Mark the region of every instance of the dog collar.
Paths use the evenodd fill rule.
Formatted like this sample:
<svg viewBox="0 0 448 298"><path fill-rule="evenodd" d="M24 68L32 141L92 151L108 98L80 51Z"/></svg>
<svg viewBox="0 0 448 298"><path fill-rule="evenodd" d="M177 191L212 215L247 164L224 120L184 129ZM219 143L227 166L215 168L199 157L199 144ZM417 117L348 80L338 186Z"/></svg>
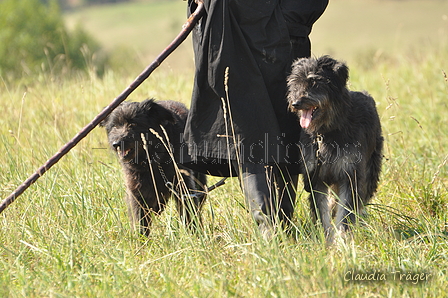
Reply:
<svg viewBox="0 0 448 298"><path fill-rule="evenodd" d="M319 178L321 167L323 165L323 161L321 157L321 153L323 144L323 139L324 139L322 134L317 134L313 142L313 144L317 144L317 148L315 154L316 160L316 167L314 171L313 175L311 179L311 184L313 185L317 184L317 182Z"/></svg>
<svg viewBox="0 0 448 298"><path fill-rule="evenodd" d="M316 157L319 161L320 159L320 155L322 147L323 141L323 135L321 134L317 134L315 139L314 142L315 143L317 143Z"/></svg>

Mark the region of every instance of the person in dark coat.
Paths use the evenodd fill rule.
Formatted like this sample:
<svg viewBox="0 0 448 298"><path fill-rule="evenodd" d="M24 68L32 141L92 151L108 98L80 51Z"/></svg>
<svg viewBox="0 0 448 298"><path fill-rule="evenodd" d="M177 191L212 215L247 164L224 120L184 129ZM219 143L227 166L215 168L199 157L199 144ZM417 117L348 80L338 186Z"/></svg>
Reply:
<svg viewBox="0 0 448 298"><path fill-rule="evenodd" d="M206 14L194 28L192 37L195 56L195 78L190 110L185 130L184 138L190 154L182 162L191 168L216 176L238 176L252 215L262 230L270 227L276 218L285 223L292 217L300 158L298 146L301 130L295 115L288 112L286 97L286 78L294 59L311 56L311 45L308 37L314 23L322 14L328 4L327 0L204 0ZM188 0L189 12L193 12L197 6L194 0Z"/></svg>

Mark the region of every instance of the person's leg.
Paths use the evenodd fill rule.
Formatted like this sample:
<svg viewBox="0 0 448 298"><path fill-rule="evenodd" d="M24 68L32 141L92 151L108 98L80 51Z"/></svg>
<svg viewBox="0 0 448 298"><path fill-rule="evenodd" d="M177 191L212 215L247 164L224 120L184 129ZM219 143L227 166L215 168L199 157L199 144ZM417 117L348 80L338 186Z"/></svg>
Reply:
<svg viewBox="0 0 448 298"><path fill-rule="evenodd" d="M297 185L299 176L296 174L292 174L288 171L287 167L279 166L275 166L274 172L277 191L276 189L277 195L276 196L278 201L277 206L278 206L277 211L278 220L283 223L284 228L288 226L293 216L296 199Z"/></svg>
<svg viewBox="0 0 448 298"><path fill-rule="evenodd" d="M245 196L246 202L253 217L258 224L267 223L269 222L269 218L271 214L272 196L272 184L270 180L272 175L270 169L262 164L245 163L241 165L241 175L240 179L241 187Z"/></svg>
<svg viewBox="0 0 448 298"><path fill-rule="evenodd" d="M291 219L293 213L298 175L290 175L286 169L273 167L262 164L245 163L239 166L240 178L241 186L249 209L254 219L257 223L265 236L270 237L273 224L279 221L286 226ZM237 166L236 161L233 167Z"/></svg>

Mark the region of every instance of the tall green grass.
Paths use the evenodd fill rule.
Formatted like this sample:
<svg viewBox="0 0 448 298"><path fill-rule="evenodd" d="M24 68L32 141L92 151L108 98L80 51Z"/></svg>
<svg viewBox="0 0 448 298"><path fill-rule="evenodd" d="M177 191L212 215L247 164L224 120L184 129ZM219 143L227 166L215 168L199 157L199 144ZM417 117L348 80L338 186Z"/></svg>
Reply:
<svg viewBox="0 0 448 298"><path fill-rule="evenodd" d="M296 297L300 296L343 297L365 296L444 297L447 284L448 247L447 238L447 141L448 85L446 74L447 48L442 47L424 50L425 55L397 56L393 65L388 61L379 61L373 69L366 70L361 66L351 65L351 89L367 89L376 99L385 137L385 158L379 191L368 210L370 215L364 225L356 228L353 241L329 250L325 248L322 232L312 226L309 218L305 194L299 185L297 208L292 235L281 234L270 242L264 241L247 212L237 181L232 181L212 193L204 208L204 229L197 235L190 234L180 223L174 207L155 220L153 232L149 239L142 239L131 231L123 201L124 187L118 162L107 148L105 132L100 129L94 131L5 211L0 216L0 297L118 297L231 297ZM82 127L132 80L110 72L101 80L92 77L54 78L43 75L31 86L1 86L0 108L4 112L0 122L0 193L3 199L18 185ZM131 98L139 101L146 97L169 98L186 102L191 90L191 77L161 72L154 74ZM431 274L429 281L416 283L392 280L394 271ZM386 274L388 281L354 282L346 280L349 272Z"/></svg>
<svg viewBox="0 0 448 298"><path fill-rule="evenodd" d="M350 86L352 90L367 90L375 98L382 123L385 140L385 157L379 190L369 207L367 220L353 232L353 240L330 249L326 248L322 231L311 224L306 199L307 195L299 184L293 231L287 235L281 232L271 241L265 241L248 213L237 181L233 180L211 193L203 209L204 229L193 235L181 225L173 203L162 216L155 218L151 235L147 240L132 232L123 200L124 186L119 163L107 148L106 134L101 128L96 129L0 215L0 297L317 297L446 297L448 257L447 219L448 189L447 157L448 153L448 77L448 45L441 42L431 46L425 46L410 52L391 52L387 55L371 56L349 62L351 73ZM117 71L107 71L102 79L86 75L59 77L44 74L35 78L32 85L0 83L0 109L3 113L0 119L0 197L5 198L126 87L137 74L125 75ZM138 101L148 97L178 100L187 103L191 94L192 74L161 67L129 98ZM358 274L373 274L379 280L383 273L387 281L375 280L363 282L350 280ZM406 281L406 277L428 273L429 281Z"/></svg>

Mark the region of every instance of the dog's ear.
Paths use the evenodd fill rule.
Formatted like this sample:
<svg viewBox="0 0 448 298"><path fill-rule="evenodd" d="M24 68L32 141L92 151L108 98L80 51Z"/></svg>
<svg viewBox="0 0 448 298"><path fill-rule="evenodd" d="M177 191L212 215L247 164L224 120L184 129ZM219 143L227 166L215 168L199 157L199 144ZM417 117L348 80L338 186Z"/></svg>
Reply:
<svg viewBox="0 0 448 298"><path fill-rule="evenodd" d="M100 127L106 127L109 120L109 118L110 114L104 118L99 124ZM105 108L107 107L103 108L103 111Z"/></svg>
<svg viewBox="0 0 448 298"><path fill-rule="evenodd" d="M109 120L110 122L111 115L114 111L114 110L110 112L99 124L100 127L107 127ZM124 105L129 103L127 102L123 102L121 103L117 106L115 110L116 110L123 106ZM104 110L107 106L102 109Z"/></svg>
<svg viewBox="0 0 448 298"><path fill-rule="evenodd" d="M167 123L175 123L176 121L173 115L169 110L158 104L153 100L155 99L148 99L146 100L145 100L140 103L141 107L147 114L147 115L153 119L156 119L163 125Z"/></svg>
<svg viewBox="0 0 448 298"><path fill-rule="evenodd" d="M341 62L336 62L336 63L333 68L333 70L344 84L344 86L347 82L349 77L349 70L346 64L345 64Z"/></svg>
<svg viewBox="0 0 448 298"><path fill-rule="evenodd" d="M340 62L334 59L329 56L324 56L318 59L318 65L324 69L329 70L335 74L342 84L342 86L346 84L349 77L349 70L346 64L342 62Z"/></svg>
<svg viewBox="0 0 448 298"><path fill-rule="evenodd" d="M107 124L107 117L99 123L99 127L105 127Z"/></svg>

